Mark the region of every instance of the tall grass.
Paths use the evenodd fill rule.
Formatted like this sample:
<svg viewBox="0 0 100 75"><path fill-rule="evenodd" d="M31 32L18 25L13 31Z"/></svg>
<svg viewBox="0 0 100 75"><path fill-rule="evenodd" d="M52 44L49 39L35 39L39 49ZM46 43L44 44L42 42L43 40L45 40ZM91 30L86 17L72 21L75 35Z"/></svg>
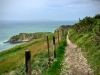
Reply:
<svg viewBox="0 0 100 75"><path fill-rule="evenodd" d="M30 42L24 43L26 44L19 45L8 50L4 51L0 53L0 75L3 74L8 74L13 71L14 73L14 75L25 75L25 62L24 64L25 60L24 61L25 57L24 56L25 50L30 50L31 52L31 59L32 63L31 61L32 69L32 75L40 74L38 75L44 74L47 68L48 64L48 59L47 50L47 46L46 37L40 39L34 40ZM57 35L55 34L51 34L53 35L49 35L50 49L50 53L51 63L54 59L53 54L52 37L52 36L56 36L56 46L58 46L57 43Z"/></svg>
<svg viewBox="0 0 100 75"><path fill-rule="evenodd" d="M96 43L93 37L94 35L95 34L91 32L89 33L82 33L78 34L73 30L75 29L71 29L70 28L69 33L70 37L69 35L71 41L75 43L77 43L78 47L81 47L84 55L87 59L89 64L93 70L95 75L100 75L100 45L96 44Z"/></svg>
<svg viewBox="0 0 100 75"><path fill-rule="evenodd" d="M46 56L42 59L44 60L40 62L43 63L43 61L46 62L45 60L47 59L46 55L47 56L46 52L47 54L47 50L46 37L43 38L39 38L41 39L34 40L30 42L25 43L21 45L19 45L7 50L0 53L0 75L2 75L3 72L3 74L7 74L12 71L13 71L18 75L24 75L25 73L25 62L24 64L25 60L25 50L30 50L31 51L31 55L32 59L31 57L32 62L32 66L33 65L38 63L33 63L33 61L40 61L41 57L44 56ZM56 35L54 34L50 34L52 35L48 35L50 36L49 40L51 41L53 35ZM50 46L52 43L53 42L50 42ZM52 49L51 47L50 49ZM40 56L41 55L43 56ZM34 70L34 67L33 68Z"/></svg>
<svg viewBox="0 0 100 75"><path fill-rule="evenodd" d="M25 43L21 45L19 45L7 50L0 53L0 75L5 74L9 74L11 71L12 73L13 71L14 75L25 75L25 50L30 50L31 52L31 61L32 71L32 75L37 75L35 74L41 75L45 75L43 74L50 75L48 74L53 75L59 75L60 73L60 69L61 71L62 63L61 65L63 57L66 44L66 36L63 37L61 41L59 47L58 44L57 35L55 34L51 34L50 36L49 34L50 50L50 55L51 63L53 63L49 69L48 68L48 53L47 46L46 37L35 40ZM56 36L56 40L57 54L57 59L54 59L52 41L52 36ZM55 70L55 74L54 72Z"/></svg>
<svg viewBox="0 0 100 75"><path fill-rule="evenodd" d="M62 66L62 61L64 57L65 50L66 42L66 37L67 33L62 39L57 49L57 57L53 63L53 65L52 63L49 69L48 69L44 75L60 75Z"/></svg>

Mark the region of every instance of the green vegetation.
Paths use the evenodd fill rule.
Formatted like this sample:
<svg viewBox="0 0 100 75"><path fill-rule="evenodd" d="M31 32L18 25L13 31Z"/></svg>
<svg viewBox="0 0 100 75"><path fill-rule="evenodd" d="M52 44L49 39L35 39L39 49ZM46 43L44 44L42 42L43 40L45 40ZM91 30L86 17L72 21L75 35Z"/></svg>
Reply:
<svg viewBox="0 0 100 75"><path fill-rule="evenodd" d="M49 33L47 34L42 38L34 40L32 40L29 42L23 43L25 44L18 45L12 48L7 50L0 53L0 75L5 74L10 74L11 72L15 75L25 75L25 50L29 50L31 51L31 55L32 59L31 57L32 74L33 75L40 74L38 75L45 74L46 71L48 67L48 61L47 48L46 35L50 36L49 37L50 47L50 55L51 63L54 63L52 62L57 63L54 60L53 52L52 48L53 50L52 41L52 36L56 36L56 47L58 48L57 53L57 61L59 64L59 65L57 68L60 68L61 65L60 64L63 57L62 57L64 53L65 40L61 40L63 41L61 42L59 48L58 46L57 37L57 33L51 33L53 34Z"/></svg>
<svg viewBox="0 0 100 75"><path fill-rule="evenodd" d="M18 45L12 48L7 50L0 53L0 75L4 74L5 75L10 75L8 74L13 73L15 75L25 75L25 50L30 50L31 52L31 63L32 71L32 75L50 75L48 74L53 75L60 75L61 68L62 66L62 62L64 55L66 43L66 34L63 38L61 35L62 35L62 31L58 32L60 33L60 40L62 37L62 41L61 39L59 46L58 44L57 40L58 41L57 37L58 39L58 33L54 32L56 33L51 33L47 32L46 34L46 32L42 34L42 32L39 32L39 36L36 32L36 35L34 32L34 36L38 37L38 39L35 39L34 41L34 39L30 41L20 45ZM50 62L52 63L49 69L48 66L48 59L47 44L46 38L47 34L49 36L50 48L50 60L51 60ZM56 37L56 41L57 55L57 59L54 59L52 41L52 36L55 36ZM16 38L23 38L23 36L24 35L25 35L24 37L27 38L31 37L29 35L31 34L27 34L21 33L18 35L13 37ZM63 30L63 25L62 28ZM65 26L64 27L65 29Z"/></svg>
<svg viewBox="0 0 100 75"><path fill-rule="evenodd" d="M79 21L79 23L77 23L70 28L69 32L70 38L72 42L77 43L78 46L82 48L83 53L86 58L87 58L88 62L93 70L95 75L100 75L100 14L95 15L97 16L91 17L86 17L82 20Z"/></svg>
<svg viewBox="0 0 100 75"><path fill-rule="evenodd" d="M59 27L60 31L62 29L67 30L72 26L70 25L63 25Z"/></svg>
<svg viewBox="0 0 100 75"><path fill-rule="evenodd" d="M33 69L36 70L34 73L40 71L39 68L40 67L42 67L42 69L41 71L43 71L46 64L47 66L47 50L46 37L44 37L39 39L38 39L30 41L30 42L25 43L21 45L18 45L8 50L4 51L0 53L0 75L3 73L3 74L7 74L13 71L14 71L14 74L17 75L25 75L25 59L24 61L25 57L25 50L30 50L31 52L32 60L31 58L32 62L32 67L33 65L32 69L33 71ZM50 51L52 48L52 41L51 43L52 36L56 35L54 34L47 34L49 35L50 45ZM35 62L38 61L40 62ZM51 53L52 55L52 52Z"/></svg>
<svg viewBox="0 0 100 75"><path fill-rule="evenodd" d="M35 33L21 33L18 35L16 35L12 37L8 40L8 42L13 43L17 43L21 42L32 41L30 40L41 38L53 33L49 32L37 32Z"/></svg>
<svg viewBox="0 0 100 75"><path fill-rule="evenodd" d="M60 33L61 35L63 31L64 32L66 33L66 31L72 26L70 25L62 25L54 31L57 32L59 29Z"/></svg>
<svg viewBox="0 0 100 75"><path fill-rule="evenodd" d="M65 50L66 42L66 35L68 34L65 34L65 35L62 39L57 49L57 58L47 71L45 75L60 75L62 66L62 61L64 57Z"/></svg>

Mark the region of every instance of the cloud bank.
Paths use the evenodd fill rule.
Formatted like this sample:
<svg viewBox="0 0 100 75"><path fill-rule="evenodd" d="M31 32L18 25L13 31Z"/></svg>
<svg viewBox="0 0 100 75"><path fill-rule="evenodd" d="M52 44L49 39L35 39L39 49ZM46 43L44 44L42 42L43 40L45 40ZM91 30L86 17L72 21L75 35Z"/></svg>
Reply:
<svg viewBox="0 0 100 75"><path fill-rule="evenodd" d="M100 14L100 0L0 0L0 20L78 20L79 17L82 18L86 16L94 16L96 14Z"/></svg>

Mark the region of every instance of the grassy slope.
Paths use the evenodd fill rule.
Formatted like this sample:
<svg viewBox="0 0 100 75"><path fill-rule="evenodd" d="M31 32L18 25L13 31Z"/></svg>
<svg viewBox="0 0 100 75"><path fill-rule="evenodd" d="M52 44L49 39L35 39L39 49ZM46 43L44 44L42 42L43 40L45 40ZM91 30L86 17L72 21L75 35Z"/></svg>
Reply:
<svg viewBox="0 0 100 75"><path fill-rule="evenodd" d="M57 58L55 62L54 60L54 62L47 71L44 75L60 75L62 66L62 62L64 57L66 42L66 38L67 32L64 37L62 39L57 49Z"/></svg>
<svg viewBox="0 0 100 75"><path fill-rule="evenodd" d="M94 71L94 74L96 75L100 75L100 35L97 34L100 34L100 19L96 19L92 18L96 21L92 21L97 23L93 24L95 23L91 23L91 26L87 25L84 25L87 23L83 23L83 24L82 26L81 23L79 23L75 24L72 28L71 27L69 31L70 35L70 38L72 42L77 43L78 46L81 47L84 55L87 59L91 67ZM83 20L81 21L83 22ZM82 28L83 26L83 30Z"/></svg>
<svg viewBox="0 0 100 75"><path fill-rule="evenodd" d="M51 62L53 63L49 69L47 69L48 62L47 47L46 37L31 41L21 45L16 46L8 50L4 51L0 53L0 75L3 73L4 74L8 74L10 72L14 71L14 74L17 75L25 75L25 50L30 50L31 52L31 57L32 55L31 61L32 71L32 75L37 75L35 74L42 75L40 74L50 75L48 74L53 75L60 75L60 73L62 65L61 65L63 58L65 48L66 44L66 36L62 39L60 44L58 48L58 44L57 40L58 42L57 36L56 34L52 34L50 35L49 33L50 46L50 50ZM54 61L53 53L52 40L52 36L56 36L56 40L57 54L57 61ZM61 33L63 32L60 32L60 35L62 35Z"/></svg>
<svg viewBox="0 0 100 75"><path fill-rule="evenodd" d="M42 63L43 61L42 61L39 63L36 63L35 61L35 60L40 61L41 59L38 58L43 57L44 57L45 62L44 60L44 67L46 64L47 66L46 60L47 62L46 58L47 60L46 56L47 58L47 46L45 45L47 45L46 41L46 37L44 38L38 39L21 45L19 45L8 50L0 53L0 75L3 73L7 73L13 70L16 70L16 73L19 75L21 75L25 73L24 61L26 61L24 59L26 58L24 56L25 50L30 50L31 51L32 61L33 62L36 64L31 64L33 65L31 66L38 65L42 65L40 67L43 66L43 65L39 64ZM50 36L49 39L51 40L53 35L54 35L53 33L52 35L48 35ZM36 67L37 66L33 67L32 69L36 68L37 69ZM52 44L52 42L50 42L50 44L51 46ZM53 48L50 46L50 50ZM23 73L20 72L22 69ZM41 56L42 53L43 56ZM37 72L39 71L35 71Z"/></svg>

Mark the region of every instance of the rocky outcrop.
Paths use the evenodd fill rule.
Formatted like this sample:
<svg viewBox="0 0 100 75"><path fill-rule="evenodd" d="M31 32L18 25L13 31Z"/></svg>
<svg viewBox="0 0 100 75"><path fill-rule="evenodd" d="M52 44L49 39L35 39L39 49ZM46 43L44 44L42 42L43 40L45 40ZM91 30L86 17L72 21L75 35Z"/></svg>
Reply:
<svg viewBox="0 0 100 75"><path fill-rule="evenodd" d="M16 35L12 37L8 40L8 42L13 43L18 43L31 41L31 40L40 38L44 36L48 36L47 35L52 33L50 32L37 32L35 33L21 33L18 35Z"/></svg>

